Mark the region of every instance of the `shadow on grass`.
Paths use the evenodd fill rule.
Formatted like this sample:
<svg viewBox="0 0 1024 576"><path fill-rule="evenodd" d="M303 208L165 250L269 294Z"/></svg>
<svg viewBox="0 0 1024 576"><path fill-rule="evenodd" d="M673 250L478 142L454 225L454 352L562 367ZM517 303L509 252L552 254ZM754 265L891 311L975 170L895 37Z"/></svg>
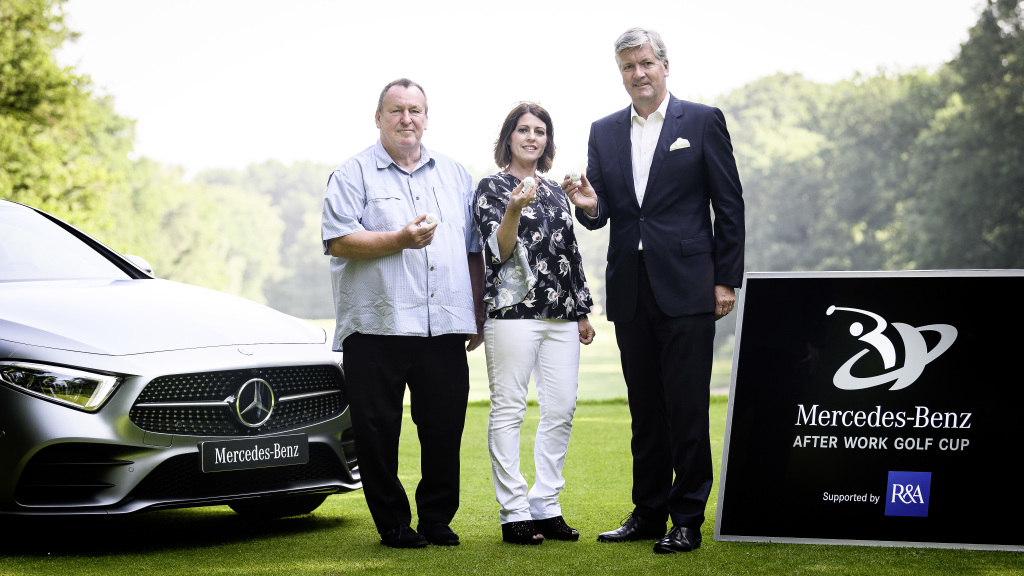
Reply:
<svg viewBox="0 0 1024 576"><path fill-rule="evenodd" d="M310 515L272 520L255 519L237 514L224 507L156 511L114 516L38 517L8 518L0 520L0 528L6 535L0 542L0 556L44 556L55 553L65 556L99 556L111 554L181 551L257 542L285 536L296 536L343 526L347 522L342 516Z"/></svg>

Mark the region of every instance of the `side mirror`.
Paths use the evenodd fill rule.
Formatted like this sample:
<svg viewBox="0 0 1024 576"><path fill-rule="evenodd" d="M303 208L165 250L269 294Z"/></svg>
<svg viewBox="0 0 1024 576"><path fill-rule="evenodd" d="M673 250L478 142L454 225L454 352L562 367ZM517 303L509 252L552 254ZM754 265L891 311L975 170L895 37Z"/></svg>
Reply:
<svg viewBox="0 0 1024 576"><path fill-rule="evenodd" d="M149 275L155 277L152 266L143 258L139 256L129 254L124 257L133 265Z"/></svg>

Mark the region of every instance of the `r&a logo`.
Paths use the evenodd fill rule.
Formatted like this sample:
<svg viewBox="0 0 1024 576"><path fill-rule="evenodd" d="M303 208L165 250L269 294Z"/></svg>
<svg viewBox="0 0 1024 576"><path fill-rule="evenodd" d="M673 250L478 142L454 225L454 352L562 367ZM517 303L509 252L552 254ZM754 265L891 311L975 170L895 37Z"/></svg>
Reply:
<svg viewBox="0 0 1024 576"><path fill-rule="evenodd" d="M869 377L856 377L851 374L852 366L871 350L866 348L848 360L835 374L833 382L836 387L845 390L857 390L885 384L895 381L889 390L899 390L912 384L922 373L926 365L950 348L958 335L957 328L946 324L935 324L917 328L900 322L891 324L902 337L905 353L904 366L895 370L890 370L896 365L896 352L893 343L882 333L888 325L885 319L877 314L861 309L830 306L825 314L830 316L837 311L846 311L862 314L874 320L875 327L866 333L863 325L859 322L853 322L849 328L850 334L870 345L880 354L887 372ZM939 342L930 350L921 332L925 331L937 332L940 336Z"/></svg>
<svg viewBox="0 0 1024 576"><path fill-rule="evenodd" d="M889 471L886 495L885 516L902 516L927 517L930 492L931 472L924 472Z"/></svg>

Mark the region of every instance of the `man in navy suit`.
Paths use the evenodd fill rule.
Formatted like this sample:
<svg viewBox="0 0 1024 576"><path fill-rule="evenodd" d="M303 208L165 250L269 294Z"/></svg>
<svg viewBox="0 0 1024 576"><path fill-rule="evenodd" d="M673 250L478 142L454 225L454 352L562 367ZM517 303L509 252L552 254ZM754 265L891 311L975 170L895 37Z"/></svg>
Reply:
<svg viewBox="0 0 1024 576"><path fill-rule="evenodd" d="M633 105L592 123L586 173L578 183L566 178L562 185L575 205L577 221L590 230L611 223L606 278L608 319L614 323L632 419L633 511L620 528L600 534L599 541L612 542L655 539L654 552L667 553L695 550L701 543L701 527L713 480L708 413L715 321L729 313L735 304L734 288L742 285L744 248L744 209L739 178L723 113L715 108L679 100L667 92L669 62L663 41L656 32L633 27L615 42L616 62ZM672 519L672 528L666 534L666 519Z"/></svg>

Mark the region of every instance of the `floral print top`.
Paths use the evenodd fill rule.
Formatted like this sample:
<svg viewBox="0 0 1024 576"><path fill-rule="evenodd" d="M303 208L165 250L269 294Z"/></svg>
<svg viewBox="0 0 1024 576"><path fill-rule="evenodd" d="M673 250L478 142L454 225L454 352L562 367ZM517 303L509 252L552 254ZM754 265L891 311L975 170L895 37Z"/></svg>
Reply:
<svg viewBox="0 0 1024 576"><path fill-rule="evenodd" d="M485 274L485 300L489 317L505 319L558 319L575 320L589 313L593 304L583 270L581 257L573 229L572 210L568 199L557 183L547 178L538 178L537 201L521 210L516 248L505 262L500 262L496 231L502 220L512 192L520 183L519 178L504 172L482 178L475 193L474 218L484 242Z"/></svg>

